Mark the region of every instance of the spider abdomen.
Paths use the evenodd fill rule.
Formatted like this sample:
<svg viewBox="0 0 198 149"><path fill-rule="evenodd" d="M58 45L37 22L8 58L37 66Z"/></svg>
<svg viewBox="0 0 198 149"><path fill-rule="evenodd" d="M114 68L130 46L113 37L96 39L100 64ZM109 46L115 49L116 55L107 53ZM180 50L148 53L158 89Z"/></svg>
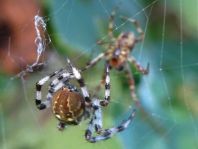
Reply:
<svg viewBox="0 0 198 149"><path fill-rule="evenodd" d="M53 108L53 112L58 120L59 120L64 123L69 124L78 124L78 123L82 117L84 113L85 109L83 97L81 94L76 91L70 91L67 87L66 89L65 87L61 89L54 94L52 104Z"/></svg>

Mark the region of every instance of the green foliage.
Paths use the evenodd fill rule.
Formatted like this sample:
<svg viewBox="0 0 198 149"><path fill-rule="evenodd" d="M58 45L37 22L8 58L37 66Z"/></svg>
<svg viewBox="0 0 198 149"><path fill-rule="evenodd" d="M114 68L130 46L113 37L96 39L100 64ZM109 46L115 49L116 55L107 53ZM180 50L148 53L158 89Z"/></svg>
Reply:
<svg viewBox="0 0 198 149"><path fill-rule="evenodd" d="M160 149L179 148L196 148L198 136L197 135L198 112L197 75L198 70L197 59L197 39L192 39L197 37L197 8L193 0L187 1L167 1L167 9L165 17L166 23L163 23L164 1L158 1L151 7L146 7L154 1L133 1L127 0L120 3L112 0L107 1L101 0L96 1L92 0L80 0L76 1L58 0L59 1L52 0L50 1L43 1L45 15L48 19L48 32L52 40L52 45L47 51L52 53L48 58L48 65L47 69L37 73L28 75L24 82L20 79L14 80L10 80L10 76L1 75L0 78L0 141L0 147L11 149L51 149L55 148L59 149L66 148L71 149L112 148L117 149L124 148L129 149L133 148L144 149L156 148ZM65 66L65 57L69 57L79 68L83 67L87 61L106 49L96 45L96 41L107 35L108 18L110 13L116 6L118 8L114 26L119 27L114 33L116 35L125 30L133 31L135 29L128 23L121 25L123 23L119 18L120 14L129 17L133 17L139 21L146 34L144 43L136 46L132 54L142 66L146 66L147 62L150 62L151 70L148 76L142 76L131 66L135 79L137 95L141 102L141 107L138 111L133 124L125 131L109 140L95 144L91 144L85 141L84 134L88 121L83 122L80 126L73 127L69 127L63 132L59 132L56 127L57 122L50 109L43 111L38 111L34 104L35 84L40 78L53 71ZM104 109L104 126L105 128L115 125L128 116L129 112L134 105L130 95L128 83L123 73L112 71L111 76L112 85L111 103L108 107ZM102 75L104 62L100 62L97 66L83 74L85 78L87 85L91 93L95 92L94 88L99 82ZM101 99L105 95L102 89L98 96ZM183 39L181 42L181 25L183 26ZM181 15L180 17L181 5L182 7L183 20L181 24ZM163 24L165 29L163 35ZM144 12L142 8L147 8Z"/></svg>

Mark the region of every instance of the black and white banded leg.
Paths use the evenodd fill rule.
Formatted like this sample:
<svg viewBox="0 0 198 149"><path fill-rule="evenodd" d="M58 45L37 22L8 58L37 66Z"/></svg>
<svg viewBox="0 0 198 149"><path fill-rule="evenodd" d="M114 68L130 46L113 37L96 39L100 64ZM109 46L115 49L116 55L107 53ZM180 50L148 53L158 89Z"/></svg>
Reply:
<svg viewBox="0 0 198 149"><path fill-rule="evenodd" d="M45 83L56 75L63 70L61 69L57 71L56 71L49 75L43 78L36 83L36 96L35 103L37 107L37 108L41 110L46 108L46 105L43 103L42 103L41 99L42 101L42 95L41 91L42 87Z"/></svg>
<svg viewBox="0 0 198 149"><path fill-rule="evenodd" d="M87 105L91 105L91 100L86 86L84 82L84 79L82 78L80 73L78 69L72 65L69 59L67 59L67 61L70 67L71 67L72 73L74 76L74 77L77 81L81 89L83 96L85 100L85 104Z"/></svg>
<svg viewBox="0 0 198 149"><path fill-rule="evenodd" d="M95 142L106 140L110 138L117 133L122 131L126 129L132 121L135 116L136 110L134 109L131 113L129 117L118 125L118 126L107 129L102 130L102 115L101 108L99 102L100 101L95 100L95 102L93 102L94 106L93 108L94 110L92 118L87 129L85 133L85 136L86 140L92 143L97 143ZM94 136L93 136L94 132L96 132L100 135Z"/></svg>
<svg viewBox="0 0 198 149"><path fill-rule="evenodd" d="M68 82L69 78L70 79L74 77L72 76L69 77L70 74L68 72L68 76L67 74L66 77L60 81L54 86L49 88L48 91L48 93L46 97L46 101L45 99L42 103L43 105L44 103L46 108L50 107L51 99L53 98L53 94L63 87L65 86L69 88L67 89L71 89L72 92L72 90L75 91L78 89L76 88L71 88L74 86L71 86Z"/></svg>
<svg viewBox="0 0 198 149"><path fill-rule="evenodd" d="M67 72L63 72L56 77L58 78L55 78L52 82L51 80L50 87L54 87L56 85L61 81L64 79L69 77L70 79L75 77L72 75L74 74Z"/></svg>
<svg viewBox="0 0 198 149"><path fill-rule="evenodd" d="M105 94L104 101L103 99L100 103L101 106L107 106L109 104L110 100L110 79L109 66L110 65L106 64L105 71L106 71L105 74Z"/></svg>
<svg viewBox="0 0 198 149"><path fill-rule="evenodd" d="M100 104L100 100L96 99L93 99L92 107L93 111L93 114L91 119L89 123L89 125L87 131L95 132L95 131L99 134L102 129L102 112ZM86 133L85 136L86 138Z"/></svg>
<svg viewBox="0 0 198 149"><path fill-rule="evenodd" d="M60 80L57 81L57 79L53 80L50 84L51 84L49 89L48 92L47 96L45 100L42 100L42 94L41 90L43 85L48 81L50 80L55 76L59 74L59 76L65 78L64 80L68 79L73 78L73 74L72 76L71 73L64 72L63 74L62 70L63 72L63 69L59 69L61 70L56 71L50 75L47 76L43 78L36 83L36 96L35 103L38 109L41 110L42 110L49 107L50 105L50 101L54 92L55 92L59 89L64 86L64 81Z"/></svg>

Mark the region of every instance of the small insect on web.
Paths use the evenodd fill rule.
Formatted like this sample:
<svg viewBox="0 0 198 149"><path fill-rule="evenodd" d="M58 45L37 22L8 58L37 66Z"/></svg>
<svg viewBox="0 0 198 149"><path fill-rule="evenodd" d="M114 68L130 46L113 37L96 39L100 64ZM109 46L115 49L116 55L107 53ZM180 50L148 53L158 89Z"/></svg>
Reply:
<svg viewBox="0 0 198 149"><path fill-rule="evenodd" d="M63 130L66 126L73 125L78 125L81 121L89 118L90 120L88 127L85 132L85 139L89 142L93 143L111 138L115 134L122 131L127 128L132 121L135 115L135 109L131 112L129 117L118 126L107 129L102 129L102 110L101 108L105 105L102 103L110 98L110 84L109 67L108 63L105 68L105 96L103 100L98 99L97 97L93 97L93 99L90 99L90 95L88 91L83 78L80 72L77 68L72 65L69 59L67 60L69 67L65 69L61 69L56 71L49 75L44 77L36 83L36 96L35 103L38 109L41 110L51 107L53 112L55 116L59 121L58 128L59 130ZM42 93L41 91L42 87L47 81L51 81L48 87L49 87L48 93L45 100L42 100ZM80 87L80 90L69 81L72 80L76 80ZM92 135L96 132L98 135L94 136Z"/></svg>
<svg viewBox="0 0 198 149"><path fill-rule="evenodd" d="M136 43L141 42L144 38L144 33L141 28L139 24L136 20L124 17L121 17L121 18L130 22L134 24L138 33L141 34L137 38L133 32L123 32L117 37L114 36L113 31L114 23L115 11L113 11L110 17L108 29L108 33L109 41L100 41L96 42L100 45L105 45L107 50L104 52L99 54L99 55L89 62L87 64L84 68L81 69L81 71L84 71L96 65L101 59L105 59L106 64L109 65L110 69L114 68L116 70L124 72L127 78L129 83L131 96L132 98L139 107L140 104L135 92L135 85L133 75L130 70L129 63L134 65L133 66L140 72L145 75L149 73L149 62L147 65L146 69L141 66L132 55L130 58L129 55L132 51ZM97 90L99 90L104 83L105 77L105 73L104 71L101 83L98 85ZM102 106L106 106L110 103L110 98L104 100L102 104L104 105Z"/></svg>

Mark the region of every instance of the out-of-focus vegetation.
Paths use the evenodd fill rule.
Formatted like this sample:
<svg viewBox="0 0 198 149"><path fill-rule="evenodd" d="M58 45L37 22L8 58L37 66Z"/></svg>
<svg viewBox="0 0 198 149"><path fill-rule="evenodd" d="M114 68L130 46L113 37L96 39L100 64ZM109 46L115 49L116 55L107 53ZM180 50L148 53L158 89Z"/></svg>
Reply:
<svg viewBox="0 0 198 149"><path fill-rule="evenodd" d="M198 67L197 52L198 14L198 1L190 0L156 1L154 4L152 0L146 1L132 1L128 0L115 2L114 0L101 0L95 1L91 0L87 1L81 0L76 1L62 0L57 1L53 0L43 2L40 10L47 22L48 28L48 34L52 41L47 49L45 58L47 63L45 68L41 71L29 74L23 79L10 79L13 75L2 72L0 78L0 148L5 149L51 149L55 148L60 149L64 148L75 149L79 148L83 149L96 148L133 149L131 148L146 149L168 149L173 148L186 149L197 148L198 144L198 109L197 77ZM115 26L118 28L113 32L117 35L123 31L134 31L135 29L129 22L123 24L119 17L121 15L134 18L137 20L145 31L145 39L143 43L138 43L132 53L143 67L149 62L150 64L150 72L148 76L141 76L132 68L136 83L137 94L142 104L142 108L138 110L135 119L128 129L109 140L93 144L88 143L84 138L84 134L88 121L82 122L81 126L69 127L63 132L59 132L56 127L57 121L52 114L50 109L42 111L38 111L34 105L35 87L35 83L42 77L66 65L65 57L69 57L75 65L80 68L84 66L87 61L93 58L100 52L105 50L96 44L96 40L107 37L107 29L109 16L111 11L116 8ZM128 116L129 112L134 106L129 93L128 84L123 74L115 71L111 71L112 89L112 101L109 107L103 109L104 119L104 128L109 127L117 124ZM104 61L83 74L90 92L94 93L94 88L99 82L102 76ZM34 23L30 21L19 31L22 35L25 29ZM99 98L103 98L103 90L98 94ZM11 48L13 43L9 41ZM10 55L14 57L18 55Z"/></svg>

